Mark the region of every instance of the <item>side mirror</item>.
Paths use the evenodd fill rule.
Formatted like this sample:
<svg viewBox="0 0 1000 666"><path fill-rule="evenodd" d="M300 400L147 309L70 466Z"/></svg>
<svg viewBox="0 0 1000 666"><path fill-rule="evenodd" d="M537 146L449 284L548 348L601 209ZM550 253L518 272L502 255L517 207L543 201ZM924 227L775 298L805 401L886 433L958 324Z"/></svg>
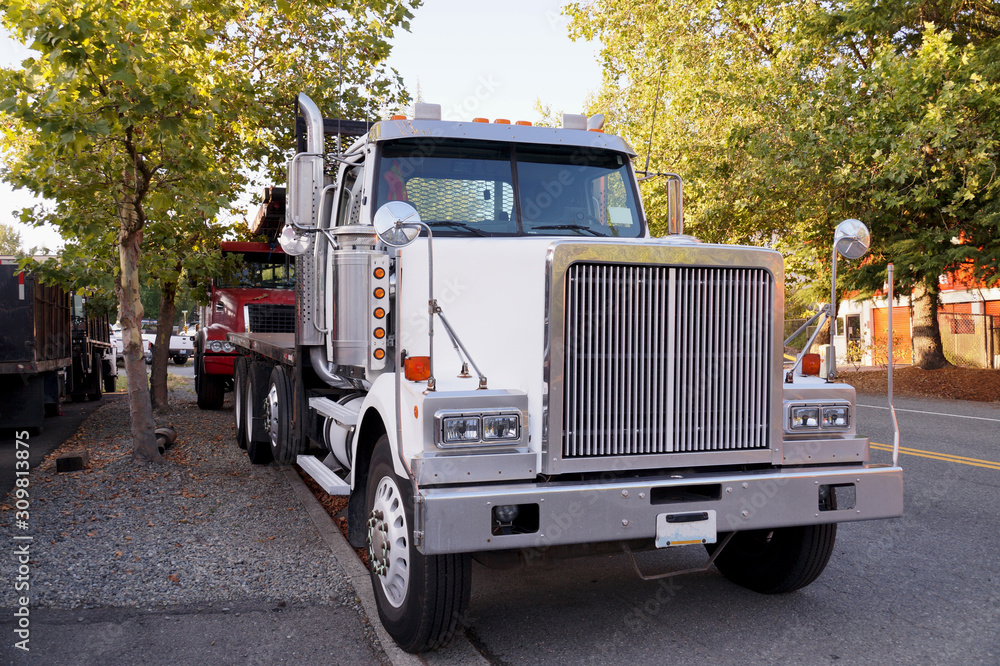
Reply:
<svg viewBox="0 0 1000 666"><path fill-rule="evenodd" d="M867 227L860 221L856 219L845 219L836 228L833 246L832 259L830 303L830 321L831 343L828 359L827 381L833 381L836 376L836 362L835 339L837 335L837 321L836 312L837 308L836 291L837 267L837 257L838 253L848 259L857 259L861 257L868 251L870 244L870 233Z"/></svg>
<svg viewBox="0 0 1000 666"><path fill-rule="evenodd" d="M867 227L860 221L856 219L846 219L839 224L835 231L834 246L837 252L848 259L857 259L865 255L870 246L870 233Z"/></svg>
<svg viewBox="0 0 1000 666"><path fill-rule="evenodd" d="M298 256L303 254L308 250L309 240L307 236L296 233L296 230L290 225L286 224L278 239L280 245L285 254L292 256Z"/></svg>
<svg viewBox="0 0 1000 666"><path fill-rule="evenodd" d="M392 247L403 247L408 245L416 239L420 232L420 216L412 205L402 201L390 201L379 208L374 216L373 223L376 234L381 242Z"/></svg>

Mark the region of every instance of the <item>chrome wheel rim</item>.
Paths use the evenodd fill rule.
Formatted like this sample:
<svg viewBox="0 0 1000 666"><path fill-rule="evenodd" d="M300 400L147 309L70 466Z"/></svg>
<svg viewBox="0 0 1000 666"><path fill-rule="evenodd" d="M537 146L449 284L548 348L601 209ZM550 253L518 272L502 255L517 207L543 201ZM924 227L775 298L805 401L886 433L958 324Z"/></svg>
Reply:
<svg viewBox="0 0 1000 666"><path fill-rule="evenodd" d="M251 382L247 380L244 402L245 408L245 417L244 421L247 441L251 442L253 438L253 419L254 415L253 402L253 390Z"/></svg>
<svg viewBox="0 0 1000 666"><path fill-rule="evenodd" d="M371 571L378 577L387 600L395 608L401 607L406 597L409 583L410 565L408 543L408 531L403 500L398 487L394 480L384 476L379 482L375 494L374 501L367 525L368 551Z"/></svg>
<svg viewBox="0 0 1000 666"><path fill-rule="evenodd" d="M245 423L245 395L242 386L236 386L234 392L234 406L236 423L241 427L243 427Z"/></svg>
<svg viewBox="0 0 1000 666"><path fill-rule="evenodd" d="M272 384L266 397L264 406L265 412L265 427L268 433L272 450L278 451L278 419L280 416L278 402L278 393L276 385Z"/></svg>

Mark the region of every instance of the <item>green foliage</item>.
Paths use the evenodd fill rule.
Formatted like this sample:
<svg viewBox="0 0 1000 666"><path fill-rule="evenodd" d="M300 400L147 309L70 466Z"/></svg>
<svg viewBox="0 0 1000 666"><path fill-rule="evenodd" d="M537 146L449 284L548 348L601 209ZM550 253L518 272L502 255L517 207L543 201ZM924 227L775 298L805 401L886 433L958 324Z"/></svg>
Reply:
<svg viewBox="0 0 1000 666"><path fill-rule="evenodd" d="M1000 177L1000 8L991 0L810 3L747 2L743 0L698 0L665 8L654 0L601 0L567 7L574 36L602 38L606 78L594 110L608 110L610 126L637 146L642 164L652 127L651 171L676 171L685 177L688 229L706 240L759 244L775 240L788 259L788 274L811 282L817 295L828 289L831 239L835 225L847 216L862 219L872 229L872 254L865 262L840 262L843 285L869 293L883 286L886 262L894 262L901 289L936 283L938 274L972 263L979 277L996 281L1000 267ZM665 229L666 199L662 181L644 184L647 215L655 232Z"/></svg>
<svg viewBox="0 0 1000 666"><path fill-rule="evenodd" d="M20 232L12 226L0 223L0 255L18 255L22 250L22 241Z"/></svg>
<svg viewBox="0 0 1000 666"><path fill-rule="evenodd" d="M23 211L24 222L53 224L69 242L60 262L51 268L51 275L89 283L93 291L117 293L126 346L126 368L143 387L130 393L136 457L158 461L137 341L141 286L157 282L171 303L182 276L197 283L225 268L216 247L227 229L216 223L217 214L239 196L258 172L278 181L290 149L295 94L304 89L324 108L369 118L382 106L398 106L407 101L398 77L384 66L393 29L406 26L417 0L378 0L369 3L236 0L165 0L155 3L136 3L123 0L6 0L1 7L3 25L36 53L16 69L0 70L0 149L7 163L0 178L55 202L51 209Z"/></svg>

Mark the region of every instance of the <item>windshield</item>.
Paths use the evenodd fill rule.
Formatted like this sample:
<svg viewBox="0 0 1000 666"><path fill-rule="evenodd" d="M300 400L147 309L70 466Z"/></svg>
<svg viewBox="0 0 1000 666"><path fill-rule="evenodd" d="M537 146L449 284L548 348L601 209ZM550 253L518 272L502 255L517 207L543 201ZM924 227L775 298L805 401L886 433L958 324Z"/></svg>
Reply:
<svg viewBox="0 0 1000 666"><path fill-rule="evenodd" d="M557 235L603 237L638 237L643 231L626 155L602 149L449 140L385 142L382 147L377 186L377 206L390 201L406 201L415 207L421 218L438 235Z"/></svg>
<svg viewBox="0 0 1000 666"><path fill-rule="evenodd" d="M214 283L216 287L227 288L251 288L290 289L294 287L294 259L282 253L246 253L240 257L236 272L232 275L215 278Z"/></svg>

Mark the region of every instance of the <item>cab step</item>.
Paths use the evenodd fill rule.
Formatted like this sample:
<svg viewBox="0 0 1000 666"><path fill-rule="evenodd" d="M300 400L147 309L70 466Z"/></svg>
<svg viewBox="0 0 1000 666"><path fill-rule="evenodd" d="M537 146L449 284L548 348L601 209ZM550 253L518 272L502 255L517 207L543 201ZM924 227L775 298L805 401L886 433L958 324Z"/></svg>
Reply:
<svg viewBox="0 0 1000 666"><path fill-rule="evenodd" d="M309 455L298 455L296 461L299 467L318 483L323 490L331 495L349 495L351 490L349 484L338 476L335 472L317 458Z"/></svg>

